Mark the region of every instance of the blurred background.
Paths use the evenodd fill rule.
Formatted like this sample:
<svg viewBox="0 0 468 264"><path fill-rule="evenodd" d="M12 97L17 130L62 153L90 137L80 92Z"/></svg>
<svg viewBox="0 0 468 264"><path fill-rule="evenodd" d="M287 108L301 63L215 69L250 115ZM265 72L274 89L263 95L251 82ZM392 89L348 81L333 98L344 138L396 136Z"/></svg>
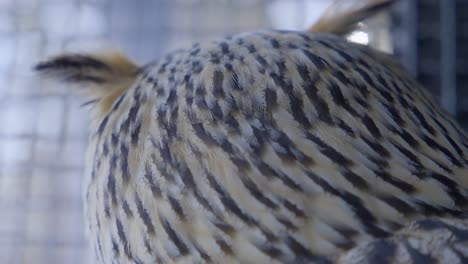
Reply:
<svg viewBox="0 0 468 264"><path fill-rule="evenodd" d="M84 234L81 198L85 147L87 142L87 109L79 106L85 101L72 95L62 85L40 80L30 70L37 61L51 55L65 51L91 50L110 46L119 48L141 64L159 58L169 51L240 32L271 28L301 30L311 25L329 4L330 0L83 0L0 0L0 263L87 263L91 260ZM395 55L409 71L429 89L446 110L455 115L464 125L468 125L468 15L468 0L402 0L390 11L362 24L360 29L348 36L350 40L372 46Z"/></svg>

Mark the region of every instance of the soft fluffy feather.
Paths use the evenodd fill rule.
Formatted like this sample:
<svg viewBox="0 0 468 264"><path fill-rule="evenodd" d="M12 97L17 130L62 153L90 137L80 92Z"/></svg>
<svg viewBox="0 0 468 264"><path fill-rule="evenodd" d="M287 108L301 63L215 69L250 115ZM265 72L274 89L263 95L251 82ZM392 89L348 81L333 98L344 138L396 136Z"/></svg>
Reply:
<svg viewBox="0 0 468 264"><path fill-rule="evenodd" d="M127 57L119 52L98 52L91 54L67 53L56 56L37 64L34 69L42 75L51 78L62 81L75 88L75 91L81 94L94 103L99 102L99 109L102 113L106 113L114 101L127 89L134 83L139 73L139 67Z"/></svg>
<svg viewBox="0 0 468 264"><path fill-rule="evenodd" d="M365 0L361 1L353 0L335 0L326 10L317 22L309 28L309 32L321 32L330 33L338 35L345 35L355 29L358 23L377 14L378 13L389 8L393 4L398 0Z"/></svg>

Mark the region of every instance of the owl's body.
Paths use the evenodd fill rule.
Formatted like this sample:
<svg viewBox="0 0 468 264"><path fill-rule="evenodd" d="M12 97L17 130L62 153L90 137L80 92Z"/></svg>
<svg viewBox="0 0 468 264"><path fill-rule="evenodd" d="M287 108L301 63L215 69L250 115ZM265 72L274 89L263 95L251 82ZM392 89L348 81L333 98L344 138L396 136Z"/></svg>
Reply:
<svg viewBox="0 0 468 264"><path fill-rule="evenodd" d="M461 211L466 202L468 182L466 134L429 97L415 82L401 71L385 65L375 57L375 52L330 35L313 33L281 32L263 32L243 35L173 53L156 63L144 67L135 83L117 99L109 111L93 126L88 159L87 215L96 252L102 262L113 260L141 263L163 262L266 263L278 261L292 263L329 259L367 239L385 237L414 219L433 214L454 214Z"/></svg>
<svg viewBox="0 0 468 264"><path fill-rule="evenodd" d="M386 55L330 34L280 31L265 31L241 35L175 52L156 62L130 71L135 78L125 78L129 85L97 100L88 153L86 208L90 238L100 263L288 263L369 262L373 259L417 262L422 255L430 259L425 240L414 231L412 239L404 234L412 220L433 221L456 238L444 247L457 243L459 259L467 258L468 229L448 228L444 221L462 221L459 214L465 212L468 195L468 136L453 119L438 106L423 88ZM96 71L112 72L113 68L103 60L90 61L71 56L39 65L38 70L54 70L54 66L75 68L77 61ZM65 76L68 80L102 84L106 81L104 75L87 75L79 68L78 74ZM446 259L437 254L433 259Z"/></svg>

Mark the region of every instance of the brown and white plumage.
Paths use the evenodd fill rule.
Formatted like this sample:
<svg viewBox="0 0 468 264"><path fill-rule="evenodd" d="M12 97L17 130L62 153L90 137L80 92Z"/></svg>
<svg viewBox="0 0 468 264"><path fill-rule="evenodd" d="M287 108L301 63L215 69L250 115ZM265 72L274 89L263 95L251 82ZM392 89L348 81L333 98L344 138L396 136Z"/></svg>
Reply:
<svg viewBox="0 0 468 264"><path fill-rule="evenodd" d="M83 80L99 86L99 82L85 76L99 77L103 69L117 78L128 76L125 89L108 86L95 102L95 122L92 126L88 154L87 215L91 237L98 260L103 263L271 263L348 262L373 259L376 247L390 259L397 260L409 247L403 232L412 232L411 221L424 221L431 217L438 223L453 220L466 226L458 215L466 211L468 192L467 135L453 119L437 105L425 90L395 63L387 63L386 55L330 34L307 32L266 31L244 34L174 52L160 60L136 69L131 62L120 67L92 55L84 56L104 63L107 67L77 63L71 72L85 78L67 78L72 81ZM43 72L63 74L64 65L53 59L36 67ZM58 59L76 61L75 55L64 55ZM410 253L408 261L417 261ZM116 93L115 100L105 100ZM390 249L397 244L400 251Z"/></svg>
<svg viewBox="0 0 468 264"><path fill-rule="evenodd" d="M398 0L334 0L331 5L327 8L317 22L307 30L311 32L324 32L339 35L345 35L355 29L359 23L373 16L382 11L387 9Z"/></svg>

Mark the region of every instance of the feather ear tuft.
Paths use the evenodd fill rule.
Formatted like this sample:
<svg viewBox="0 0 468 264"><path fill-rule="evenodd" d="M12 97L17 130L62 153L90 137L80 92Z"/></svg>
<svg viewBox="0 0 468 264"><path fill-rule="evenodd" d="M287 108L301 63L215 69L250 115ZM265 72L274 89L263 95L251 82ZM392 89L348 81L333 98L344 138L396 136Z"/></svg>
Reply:
<svg viewBox="0 0 468 264"><path fill-rule="evenodd" d="M89 99L96 104L100 105L102 111L107 111L115 100L134 83L140 71L138 66L125 56L117 52L105 53L85 54L79 53L75 54L69 53L62 54L39 63L33 68L42 76L61 81L72 85L76 91Z"/></svg>
<svg viewBox="0 0 468 264"><path fill-rule="evenodd" d="M324 13L314 25L307 30L310 32L319 32L330 33L342 36L354 30L358 23L377 14L378 13L388 8L398 0L363 0L359 1L355 0L335 0L325 11Z"/></svg>

